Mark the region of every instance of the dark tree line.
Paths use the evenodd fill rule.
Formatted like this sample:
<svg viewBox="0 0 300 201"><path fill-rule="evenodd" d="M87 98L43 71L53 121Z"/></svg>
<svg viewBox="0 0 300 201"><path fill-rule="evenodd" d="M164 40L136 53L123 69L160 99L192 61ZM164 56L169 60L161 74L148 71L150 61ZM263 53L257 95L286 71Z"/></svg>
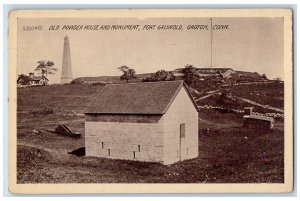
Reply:
<svg viewBox="0 0 300 201"><path fill-rule="evenodd" d="M144 82L148 82L163 81L171 81L175 80L175 77L172 72L168 72L164 70L160 70L155 73L153 73L149 76L143 79Z"/></svg>
<svg viewBox="0 0 300 201"><path fill-rule="evenodd" d="M172 81L176 79L176 78L172 71L160 70L158 71L150 74L150 75L143 79L143 82L147 82L166 81ZM183 75L183 80L184 80L186 84L190 85L194 83L196 83L199 78L199 77L196 70L196 68L192 65L187 64L181 71L181 72ZM124 65L117 68L118 69L122 72L122 75L120 77L121 80L125 80L128 82L127 83L132 79L137 79L135 70L125 65Z"/></svg>

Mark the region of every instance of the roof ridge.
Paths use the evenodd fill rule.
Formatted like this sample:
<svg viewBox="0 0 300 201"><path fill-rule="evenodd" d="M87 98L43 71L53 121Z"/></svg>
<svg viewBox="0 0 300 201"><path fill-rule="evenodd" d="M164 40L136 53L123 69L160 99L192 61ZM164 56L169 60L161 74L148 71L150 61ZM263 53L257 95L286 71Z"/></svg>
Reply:
<svg viewBox="0 0 300 201"><path fill-rule="evenodd" d="M183 85L184 85L182 81L180 85L181 86L179 86L171 98L171 99L164 110L163 109L163 114L165 114L168 110L169 108L172 104L173 103L175 98L178 94Z"/></svg>

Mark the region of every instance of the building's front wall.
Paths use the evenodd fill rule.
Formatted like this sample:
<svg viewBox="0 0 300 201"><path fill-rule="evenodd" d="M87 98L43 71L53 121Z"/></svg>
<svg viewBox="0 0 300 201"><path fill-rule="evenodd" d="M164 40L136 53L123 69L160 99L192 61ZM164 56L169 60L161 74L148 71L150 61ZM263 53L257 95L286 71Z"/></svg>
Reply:
<svg viewBox="0 0 300 201"><path fill-rule="evenodd" d="M85 129L85 139L86 155L116 159L136 160L141 161L163 162L164 157L163 156L163 118L159 115L104 115L98 114L94 115L90 114L86 114Z"/></svg>
<svg viewBox="0 0 300 201"><path fill-rule="evenodd" d="M171 105L166 113L163 117L164 125L164 133L165 131L164 140L164 164L166 165L174 163L180 161L194 158L198 156L198 113L184 87L182 87ZM180 124L185 124L185 138L180 138Z"/></svg>
<svg viewBox="0 0 300 201"><path fill-rule="evenodd" d="M42 85L43 83L43 81L41 80L33 80L29 82L31 86L32 85Z"/></svg>

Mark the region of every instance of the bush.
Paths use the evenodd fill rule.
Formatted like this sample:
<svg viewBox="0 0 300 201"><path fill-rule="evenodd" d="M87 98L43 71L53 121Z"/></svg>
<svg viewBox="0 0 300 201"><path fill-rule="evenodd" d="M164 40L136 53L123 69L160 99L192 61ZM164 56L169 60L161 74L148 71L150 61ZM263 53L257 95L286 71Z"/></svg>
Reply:
<svg viewBox="0 0 300 201"><path fill-rule="evenodd" d="M83 84L83 81L79 79L75 79L71 81L71 84Z"/></svg>
<svg viewBox="0 0 300 201"><path fill-rule="evenodd" d="M156 72L157 73L152 74L149 76L143 79L144 82L148 82L163 81L174 81L175 79L175 77L172 72L168 72L164 70L160 70Z"/></svg>

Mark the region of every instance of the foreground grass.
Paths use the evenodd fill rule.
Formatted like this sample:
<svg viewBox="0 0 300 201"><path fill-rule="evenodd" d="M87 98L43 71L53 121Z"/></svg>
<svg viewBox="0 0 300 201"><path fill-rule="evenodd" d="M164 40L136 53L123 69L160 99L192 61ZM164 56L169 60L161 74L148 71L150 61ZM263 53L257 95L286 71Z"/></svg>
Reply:
<svg viewBox="0 0 300 201"><path fill-rule="evenodd" d="M37 134L32 133L29 129L20 129L18 133L18 142L19 142L17 158L18 182L23 183L133 183L249 183L253 182L258 183L273 182L277 183L284 182L283 135L282 127L278 127L272 131L266 131L240 128L237 123L233 124L229 123L230 114L226 114L227 121L226 122L227 127L223 126L218 127L211 124L200 122L199 141L199 157L195 159L189 160L166 166L156 163L147 163L134 161L116 160L92 157L77 157L66 153L84 145L84 139L75 139L46 132L40 127L41 133ZM64 119L69 122L72 128L81 127L84 119L77 117L77 119ZM220 119L218 126L223 124ZM54 120L62 117L52 117ZM231 117L232 120L238 117ZM43 119L42 115L38 119ZM26 121L31 121L28 117ZM45 115L44 118L50 118ZM276 125L281 125L280 122Z"/></svg>
<svg viewBox="0 0 300 201"><path fill-rule="evenodd" d="M275 122L276 128L271 131L267 131L242 128L242 115L227 113L222 113L212 110L199 112L199 158L181 162L168 166L155 163L146 163L134 161L114 160L91 157L78 157L66 154L70 151L84 146L84 117L80 115L93 98L103 87L95 85L59 85L57 86L35 87L18 89L17 138L18 142L17 153L17 183L24 183L145 183L248 183L255 182L260 183L271 182L280 183L284 182L284 136L282 120ZM57 124L66 124L74 131L82 133L82 138L76 139L47 132L46 129L54 129Z"/></svg>

